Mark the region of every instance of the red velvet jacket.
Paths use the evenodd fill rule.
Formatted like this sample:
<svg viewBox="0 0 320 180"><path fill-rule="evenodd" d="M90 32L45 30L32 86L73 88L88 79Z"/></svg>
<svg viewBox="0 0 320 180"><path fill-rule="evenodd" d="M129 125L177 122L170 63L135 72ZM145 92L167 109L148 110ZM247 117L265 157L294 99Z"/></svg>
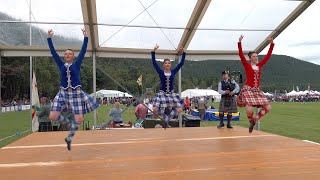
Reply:
<svg viewBox="0 0 320 180"><path fill-rule="evenodd" d="M243 53L242 48L241 42L238 42L238 46L239 54L240 58L245 70L246 76L246 81L245 85L247 85L251 87L255 87L260 88L260 81L261 73L261 69L265 63L269 60L272 54L274 43L271 44L268 51L267 55L256 65L258 67L258 71L255 71L250 63L248 63Z"/></svg>

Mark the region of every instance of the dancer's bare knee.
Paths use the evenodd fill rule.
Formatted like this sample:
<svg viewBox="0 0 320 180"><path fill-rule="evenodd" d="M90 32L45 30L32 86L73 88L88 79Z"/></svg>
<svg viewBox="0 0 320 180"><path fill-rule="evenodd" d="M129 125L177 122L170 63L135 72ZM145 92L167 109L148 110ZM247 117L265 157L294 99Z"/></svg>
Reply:
<svg viewBox="0 0 320 180"><path fill-rule="evenodd" d="M58 117L60 114L60 112L58 111L51 111L49 116L50 120L55 121L56 121Z"/></svg>
<svg viewBox="0 0 320 180"><path fill-rule="evenodd" d="M252 106L245 106L245 107L247 114L249 113L250 115L253 111L253 110Z"/></svg>
<svg viewBox="0 0 320 180"><path fill-rule="evenodd" d="M270 111L272 108L270 104L269 104L267 105L266 105L265 109L268 111Z"/></svg>
<svg viewBox="0 0 320 180"><path fill-rule="evenodd" d="M78 115L74 115L74 118L76 122L80 124L81 123L84 121L84 118L82 114L76 114Z"/></svg>

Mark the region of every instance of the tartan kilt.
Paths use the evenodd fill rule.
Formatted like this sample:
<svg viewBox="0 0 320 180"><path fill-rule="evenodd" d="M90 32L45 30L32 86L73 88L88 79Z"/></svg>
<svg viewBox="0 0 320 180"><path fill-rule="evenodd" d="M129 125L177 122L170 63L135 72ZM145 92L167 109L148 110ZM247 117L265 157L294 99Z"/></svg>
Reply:
<svg viewBox="0 0 320 180"><path fill-rule="evenodd" d="M75 114L85 114L90 112L94 110L99 107L99 104L95 101L93 97L89 96L88 94L81 90L81 87L74 88L76 89L70 88L64 89L60 88L60 90L56 96L55 97L51 106L51 111L55 111L66 112L66 111L71 112Z"/></svg>
<svg viewBox="0 0 320 180"><path fill-rule="evenodd" d="M169 94L167 94L163 91L159 91L153 103L153 106L159 108L164 108L168 107L175 108L180 108L182 107L181 102L181 98L173 92L172 92Z"/></svg>
<svg viewBox="0 0 320 180"><path fill-rule="evenodd" d="M219 112L224 112L233 113L238 112L237 107L236 100L235 96L222 96L220 101L219 108Z"/></svg>
<svg viewBox="0 0 320 180"><path fill-rule="evenodd" d="M270 104L269 100L266 97L260 89L261 88L252 88L249 86L245 85L242 89L241 93L240 94L237 98L237 105L240 107L244 107L247 105L257 107L259 107Z"/></svg>

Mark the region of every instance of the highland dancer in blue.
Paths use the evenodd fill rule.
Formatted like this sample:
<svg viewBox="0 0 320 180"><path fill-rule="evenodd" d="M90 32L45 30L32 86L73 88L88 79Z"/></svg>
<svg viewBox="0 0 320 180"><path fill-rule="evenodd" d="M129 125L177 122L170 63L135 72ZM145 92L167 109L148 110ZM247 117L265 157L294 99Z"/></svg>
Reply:
<svg viewBox="0 0 320 180"><path fill-rule="evenodd" d="M163 64L163 66L164 70L160 69L156 61L156 57L155 52L159 47L160 46L156 45L151 53L152 57L152 63L158 74L161 82L161 87L153 103L153 113L155 117L159 114L164 115L165 114L171 118L177 116L182 110L181 100L179 96L174 93L174 78L177 73L183 65L185 60L186 54L184 50L185 49L181 47L179 50L179 54L182 54L181 60L179 64L172 70L171 69L171 61L168 59L164 59ZM168 120L165 120L165 129L168 125Z"/></svg>
<svg viewBox="0 0 320 180"><path fill-rule="evenodd" d="M69 135L65 139L66 144L69 151L71 150L71 144L72 138L77 130L84 119L84 114L88 113L94 110L99 106L97 102L89 95L82 91L81 87L80 76L80 68L86 52L88 40L87 33L84 28L82 30L84 37L83 45L79 54L77 58L75 57L74 53L71 49L67 49L64 53L64 61L60 59L59 55L57 53L54 48L52 40L53 32L50 28L48 31L48 37L47 41L53 58L58 66L60 73L60 90L54 99L51 107L50 118L53 122L70 125L70 131ZM74 114L74 121L71 121L61 114L61 112L65 112L68 111Z"/></svg>

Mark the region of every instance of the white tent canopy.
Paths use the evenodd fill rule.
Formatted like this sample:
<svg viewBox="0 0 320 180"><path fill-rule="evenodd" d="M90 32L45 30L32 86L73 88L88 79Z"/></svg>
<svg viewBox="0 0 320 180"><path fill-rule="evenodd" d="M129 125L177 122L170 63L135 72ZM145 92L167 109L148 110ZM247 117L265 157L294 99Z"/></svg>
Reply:
<svg viewBox="0 0 320 180"><path fill-rule="evenodd" d="M294 90L293 90L285 95L289 96L297 96L299 94Z"/></svg>
<svg viewBox="0 0 320 180"><path fill-rule="evenodd" d="M265 92L262 93L266 96L272 96L274 95L268 92L265 93Z"/></svg>
<svg viewBox="0 0 320 180"><path fill-rule="evenodd" d="M181 97L183 98L188 97L195 97L208 96L212 96L216 98L220 98L221 96L217 91L210 89L188 89L186 90L181 93Z"/></svg>
<svg viewBox="0 0 320 180"><path fill-rule="evenodd" d="M285 95L290 96L304 96L308 94L311 95L319 95L320 93L317 91L312 90L308 91L310 90L300 91L298 92L294 90L293 90Z"/></svg>
<svg viewBox="0 0 320 180"><path fill-rule="evenodd" d="M312 95L320 95L320 92L319 92L315 90L316 91L311 90L310 93Z"/></svg>
<svg viewBox="0 0 320 180"><path fill-rule="evenodd" d="M128 97L133 97L133 96L127 93L116 90L100 90L96 92L96 97L99 98L106 98L104 97L111 98L116 98L121 97L119 98ZM93 93L90 95L92 96L95 94Z"/></svg>
<svg viewBox="0 0 320 180"><path fill-rule="evenodd" d="M82 42L82 34L80 30L83 26L87 29L89 37L87 56L133 58L150 58L150 51L156 43L160 44L160 48L157 52L159 58L165 58L176 59L177 48L181 46L185 48L188 54L187 58L191 60L213 59L222 60L229 59L234 60L238 59L236 43L240 34L245 34L246 39L243 45L244 53L253 50L259 53L269 44L268 37L275 38L282 32L302 13L316 0L297 0L293 1L279 0L261 0L257 1L247 0L187 0L163 0L159 1L141 0L123 0L119 1L93 0L55 0L53 4L48 0L12 0L8 1L1 1L1 12L15 18L13 21L6 18L0 18L1 26L10 24L10 28L5 30L15 29L19 30L22 24L28 24L38 28L33 30L33 42L23 41L14 43L4 36L0 37L0 56L51 56L47 46L45 37L47 29L54 28L55 34L64 37L77 39ZM65 49L71 48L77 53L80 49L79 44L69 44L62 42L55 44L58 52L61 56ZM29 38L28 33L20 33L24 41ZM18 9L13 12L12 7ZM49 9L46 5L51 4ZM173 13L164 13L168 11ZM127 13L119 13L122 11Z"/></svg>

